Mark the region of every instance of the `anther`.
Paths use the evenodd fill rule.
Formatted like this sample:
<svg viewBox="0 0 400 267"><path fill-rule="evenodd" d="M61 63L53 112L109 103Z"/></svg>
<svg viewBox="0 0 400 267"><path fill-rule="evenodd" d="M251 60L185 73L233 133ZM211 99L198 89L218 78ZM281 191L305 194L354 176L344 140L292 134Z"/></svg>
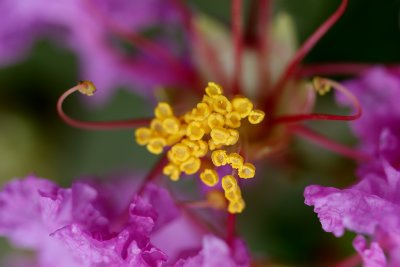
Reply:
<svg viewBox="0 0 400 267"><path fill-rule="evenodd" d="M136 141L139 145L146 145L149 143L151 136L151 130L148 128L142 127L137 129L136 129L135 133L135 137Z"/></svg>
<svg viewBox="0 0 400 267"><path fill-rule="evenodd" d="M216 145L226 145L227 142L229 137L230 137L230 133L227 129L221 128L214 128L213 130L212 128L210 135L212 139Z"/></svg>
<svg viewBox="0 0 400 267"><path fill-rule="evenodd" d="M239 177L244 179L253 178L255 175L255 171L256 169L254 165L250 163L245 163L240 169L239 167L238 175Z"/></svg>
<svg viewBox="0 0 400 267"><path fill-rule="evenodd" d="M167 117L173 116L173 112L171 106L167 103L163 102L159 102L157 106L154 111L155 116L160 119L169 118Z"/></svg>
<svg viewBox="0 0 400 267"><path fill-rule="evenodd" d="M90 96L94 95L96 88L94 84L90 81L86 81L88 80L84 81L80 81L78 87L79 85L79 92L85 95Z"/></svg>
<svg viewBox="0 0 400 267"><path fill-rule="evenodd" d="M196 173L200 168L201 166L201 162L199 158L191 157L186 161L184 162L180 165L180 170L185 173L189 175Z"/></svg>
<svg viewBox="0 0 400 267"><path fill-rule="evenodd" d="M217 166L217 167L226 165L228 161L228 157L225 150L214 150L211 155L211 159L214 165Z"/></svg>
<svg viewBox="0 0 400 267"><path fill-rule="evenodd" d="M218 183L219 179L218 175L216 171L212 169L205 169L200 175L200 180L201 178L202 182L208 186L212 187L216 185Z"/></svg>
<svg viewBox="0 0 400 267"><path fill-rule="evenodd" d="M207 95L211 97L219 95L221 95L223 92L222 88L217 84L212 82L209 82L208 85L205 90Z"/></svg>
<svg viewBox="0 0 400 267"><path fill-rule="evenodd" d="M218 95L213 97L213 110L221 114L225 114L232 111L232 106L231 102L224 96L222 95Z"/></svg>
<svg viewBox="0 0 400 267"><path fill-rule="evenodd" d="M232 101L233 110L237 111L240 115L241 118L244 118L248 116L253 109L253 105L251 101L247 98L243 97L235 97Z"/></svg>
<svg viewBox="0 0 400 267"><path fill-rule="evenodd" d="M249 122L252 124L258 124L262 122L265 116L265 113L261 110L252 110L249 115L248 118Z"/></svg>
<svg viewBox="0 0 400 267"><path fill-rule="evenodd" d="M147 150L153 154L161 154L163 151L164 146L166 146L166 141L164 138L160 137L152 137L147 145Z"/></svg>
<svg viewBox="0 0 400 267"><path fill-rule="evenodd" d="M221 183L223 188L225 192L230 191L235 191L237 189L238 185L236 179L231 175L227 175L223 177Z"/></svg>
<svg viewBox="0 0 400 267"><path fill-rule="evenodd" d="M171 157L174 161L179 162L183 162L187 160L190 156L190 152L188 147L182 144L177 144L173 146L170 151L171 151Z"/></svg>
<svg viewBox="0 0 400 267"><path fill-rule="evenodd" d="M218 113L211 113L207 121L208 121L208 125L211 129L216 128L221 128L223 127L225 123L224 116Z"/></svg>
<svg viewBox="0 0 400 267"><path fill-rule="evenodd" d="M328 83L324 81L327 81L319 77L315 77L313 80L313 86L316 91L322 96L329 92L331 89L331 85Z"/></svg>
<svg viewBox="0 0 400 267"><path fill-rule="evenodd" d="M177 134L179 132L180 128L180 123L178 119L174 117L172 117L164 119L162 123L163 129L165 129L165 132L171 135Z"/></svg>
<svg viewBox="0 0 400 267"><path fill-rule="evenodd" d="M230 112L225 115L225 123L228 127L235 128L239 128L241 125L241 117L239 113L240 112L234 111L232 112Z"/></svg>
<svg viewBox="0 0 400 267"><path fill-rule="evenodd" d="M204 136L205 132L200 122L194 121L196 122L192 122L188 125L186 134L190 140L200 140Z"/></svg>
<svg viewBox="0 0 400 267"><path fill-rule="evenodd" d="M180 172L179 167L173 164L169 163L169 164L165 166L163 170L163 174L169 177L170 177L170 179L174 181L178 181L180 177Z"/></svg>
<svg viewBox="0 0 400 267"><path fill-rule="evenodd" d="M228 162L231 166L232 168L239 169L243 166L243 161L244 161L242 156L237 153L230 153L228 156Z"/></svg>

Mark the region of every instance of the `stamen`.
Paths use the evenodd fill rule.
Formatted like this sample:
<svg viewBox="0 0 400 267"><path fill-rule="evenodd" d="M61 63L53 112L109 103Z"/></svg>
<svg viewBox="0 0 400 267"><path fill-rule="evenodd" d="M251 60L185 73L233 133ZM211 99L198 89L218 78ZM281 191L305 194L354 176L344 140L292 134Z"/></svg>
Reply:
<svg viewBox="0 0 400 267"><path fill-rule="evenodd" d="M219 181L219 177L216 171L212 169L205 169L200 175L200 177L204 184L211 187L215 186L218 182Z"/></svg>
<svg viewBox="0 0 400 267"><path fill-rule="evenodd" d="M191 175L200 171L203 157L209 156L205 161L211 160L215 167L223 166L229 163L232 168L237 172L240 178L252 178L255 174L255 166L249 163L245 163L243 157L237 153L228 153L223 147L236 145L240 135L237 129L241 124L241 120L247 118L252 123L260 123L264 117L264 112L253 109L253 104L249 99L242 97L237 97L231 100L224 96L222 88L217 84L209 82L202 100L195 108L176 118L172 107L166 103L159 103L154 111L155 117L150 123L150 127L137 129L135 133L138 144L146 146L150 153L159 154L170 147L167 156L169 163L163 168L163 173L175 181L179 180L181 173ZM236 181L232 175L222 179L223 188L229 180L235 185L234 191L224 188L225 196L229 201L228 212L239 213L243 211L245 205ZM215 186L219 180L216 170L209 168L203 168L200 177L201 181L208 186Z"/></svg>
<svg viewBox="0 0 400 267"><path fill-rule="evenodd" d="M60 117L64 122L73 127L81 129L98 130L110 130L134 128L145 125L149 124L150 120L148 119L137 119L114 121L94 122L77 120L70 117L64 112L63 107L63 103L67 97L77 91L88 96L93 95L96 89L92 82L88 81L82 81L62 94L59 98L57 104L57 111ZM146 138L141 134L144 134L143 131L140 134L139 142L143 142L142 138Z"/></svg>
<svg viewBox="0 0 400 267"><path fill-rule="evenodd" d="M343 14L346 9L349 0L342 0L341 4L331 16L321 25L318 28L302 45L298 50L284 72L278 80L273 90L274 92L274 97L279 99L285 84L292 76L296 72L299 65L304 58L308 53L315 45L338 20Z"/></svg>
<svg viewBox="0 0 400 267"><path fill-rule="evenodd" d="M346 96L352 103L356 111L354 115L343 115L321 114L317 113L307 114L302 114L282 116L276 118L272 120L272 124L291 123L295 123L307 120L330 120L349 121L357 119L362 116L362 109L358 100L349 90L340 84L334 81L328 79L320 78L316 78L314 81L315 90L321 93L325 93L329 88L333 88Z"/></svg>
<svg viewBox="0 0 400 267"><path fill-rule="evenodd" d="M289 128L292 132L309 140L329 150L358 161L368 161L373 158L369 155L357 150L355 150L344 145L335 142L305 127L298 125L294 126L294 125Z"/></svg>
<svg viewBox="0 0 400 267"><path fill-rule="evenodd" d="M243 27L242 4L243 6L242 0L232 0L231 14L232 18L232 32L234 48L234 66L233 75L232 94L239 94L240 92L241 73L242 65L243 43Z"/></svg>

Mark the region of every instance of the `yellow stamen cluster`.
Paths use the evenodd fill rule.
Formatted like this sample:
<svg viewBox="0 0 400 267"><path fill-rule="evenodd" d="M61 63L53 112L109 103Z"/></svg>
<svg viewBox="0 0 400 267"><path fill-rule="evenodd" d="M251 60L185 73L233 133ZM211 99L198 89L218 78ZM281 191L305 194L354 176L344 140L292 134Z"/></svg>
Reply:
<svg viewBox="0 0 400 267"><path fill-rule="evenodd" d="M313 86L316 91L322 96L329 92L331 90L331 86L327 83L321 78L319 77L315 77L313 80Z"/></svg>
<svg viewBox="0 0 400 267"><path fill-rule="evenodd" d="M237 171L238 176L245 179L255 177L255 167L250 163L244 163L243 157L236 153L228 153L221 147L235 145L239 139L239 128L246 117L250 124L260 124L265 116L264 111L253 109L253 103L247 98L240 96L235 97L231 100L224 96L222 88L217 84L209 82L202 100L195 108L179 117L175 116L170 104L162 102L158 104L154 111L155 117L151 122L149 127L137 129L135 133L137 143L146 147L150 153L159 154L163 152L166 147L170 147L167 156L169 161L162 172L176 182L183 173L190 175L198 172L201 168L201 159L211 151L211 160L216 167L228 164ZM236 213L242 211L245 203L241 197L240 190L236 182L234 191L225 191L225 196L229 201L228 211ZM211 187L216 185L219 181L218 173L213 169L205 168L199 175L203 183Z"/></svg>

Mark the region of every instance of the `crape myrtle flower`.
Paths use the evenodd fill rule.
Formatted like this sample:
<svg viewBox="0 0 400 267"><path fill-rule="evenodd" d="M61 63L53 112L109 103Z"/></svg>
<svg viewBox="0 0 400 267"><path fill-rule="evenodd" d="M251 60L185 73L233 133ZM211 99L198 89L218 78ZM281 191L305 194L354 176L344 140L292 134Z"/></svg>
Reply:
<svg viewBox="0 0 400 267"><path fill-rule="evenodd" d="M28 266L200 266L248 266L249 259L247 250L241 240L235 239L230 246L203 226L195 223L175 202L167 191L149 182L134 186L131 182L116 180L111 184L83 180L75 182L71 188L61 188L50 181L32 176L10 181L0 193L0 235L7 237L15 246L35 251L38 255Z"/></svg>
<svg viewBox="0 0 400 267"><path fill-rule="evenodd" d="M304 193L306 205L314 206L314 210L317 214L324 230L332 233L338 237L343 235L346 229L360 235L354 241L353 245L362 257L365 266L387 266L384 251L388 256L389 266L398 266L400 262L400 204L399 199L400 171L399 166L400 152L400 139L387 129L383 129L380 138L379 154L376 159L380 164L380 168L370 172L364 172L356 184L348 188L340 190L335 188L313 185L306 188ZM371 241L369 246L363 236L369 236Z"/></svg>
<svg viewBox="0 0 400 267"><path fill-rule="evenodd" d="M0 2L0 8L3 13L0 29L0 65L8 65L24 57L38 38L51 38L61 45L70 49L78 56L81 72L81 77L92 80L102 88L97 97L98 101L105 101L110 94L112 89L123 86L128 87L144 94L148 94L153 87L160 84L169 85L184 85L190 83L190 67L183 61L177 63L177 59L184 55L178 55L178 45L164 34L155 35L155 41L138 34L161 25L178 27L179 21L173 6L166 1L154 0L142 1L114 0L66 0L58 1L44 0L32 1L26 0L18 1L6 0Z"/></svg>
<svg viewBox="0 0 400 267"><path fill-rule="evenodd" d="M305 137L329 149L354 159L365 160L364 154L330 140L310 130L300 123L310 120L333 120L350 121L360 117L362 111L357 99L350 91L339 83L329 79L317 77L311 81L303 77L323 72L327 75L326 66L304 66L301 62L313 46L335 23L346 9L347 1L343 0L337 9L296 52L292 50L293 44L283 42L294 38L279 36L270 29L271 17L271 7L269 1L255 1L250 15L255 18L249 30L245 31L243 27L243 12L242 1L234 0L231 5L232 22L229 30L208 18L194 12L182 2L178 0L174 2L184 22L184 27L191 45L199 84L192 86L191 90L179 91L170 88L163 90L163 98L154 108L154 118L135 119L124 121L102 122L85 122L70 117L63 111L63 102L68 96L77 91L89 96L95 94L96 88L91 81L83 81L65 92L58 101L57 108L60 117L71 126L85 129L102 130L125 128L136 128L135 137L138 144L145 146L150 153L160 155L161 159L152 171L157 179L163 174L176 182L184 177L197 175L202 184L207 186L210 190L202 190L205 199L197 203L192 203L194 207L217 209L226 214L227 240L233 240L236 234L234 217L245 209L245 195L242 191L241 184L256 176L256 163L283 151L290 145L290 141L295 134ZM350 115L340 115L312 113L316 95L328 93L332 89L342 94L354 107L354 113ZM280 15L273 21L278 27L290 25L290 16ZM343 69L347 73L360 68L343 68L344 64L329 66L334 74ZM287 58L287 53L293 56Z"/></svg>
<svg viewBox="0 0 400 267"><path fill-rule="evenodd" d="M362 150L371 155L371 160L363 162L359 166L357 172L359 180L355 185L343 190L313 185L306 188L305 193L305 204L313 206L325 231L330 232L337 236L342 236L346 228L360 235L354 240L353 245L361 257L366 266L387 266L387 261L389 266L396 266L400 265L399 250L399 207L398 196L399 192L400 164L399 140L400 133L398 123L400 116L400 110L396 101L400 88L400 74L397 68L374 67L368 70L358 79L351 80L345 83L360 100L365 112L362 118L351 123L352 130L359 139L359 145ZM342 104L347 105L348 101L338 96L338 101ZM371 240L369 245L363 235L369 236ZM388 261L386 258L384 252L388 255Z"/></svg>

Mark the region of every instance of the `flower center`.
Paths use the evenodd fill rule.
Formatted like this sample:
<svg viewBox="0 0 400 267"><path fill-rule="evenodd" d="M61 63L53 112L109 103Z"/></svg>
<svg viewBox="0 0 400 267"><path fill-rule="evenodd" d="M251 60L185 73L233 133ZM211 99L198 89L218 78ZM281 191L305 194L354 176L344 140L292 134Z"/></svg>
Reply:
<svg viewBox="0 0 400 267"><path fill-rule="evenodd" d="M253 108L253 104L247 97L237 96L230 100L224 95L222 87L211 81L206 88L202 101L194 108L181 116L176 116L172 108L168 103L162 102L158 104L154 111L155 118L151 122L149 127L138 128L135 133L137 143L146 147L151 154L161 154L165 149L169 149L167 153L168 163L162 172L174 181L178 181L182 173L190 175L200 172L199 178L206 185L212 187L219 183L220 179L217 171L213 168L202 167L202 163L209 161L216 167L223 166L229 164L233 171L239 178L246 179L255 177L255 166L245 161L242 155L235 152L230 152L239 141L240 134L238 130L241 126L243 120L247 119L250 124L260 124L265 116L264 112ZM236 178L231 175L225 175L221 181L225 196L229 203L228 208L229 213L240 213L244 208L244 202Z"/></svg>

